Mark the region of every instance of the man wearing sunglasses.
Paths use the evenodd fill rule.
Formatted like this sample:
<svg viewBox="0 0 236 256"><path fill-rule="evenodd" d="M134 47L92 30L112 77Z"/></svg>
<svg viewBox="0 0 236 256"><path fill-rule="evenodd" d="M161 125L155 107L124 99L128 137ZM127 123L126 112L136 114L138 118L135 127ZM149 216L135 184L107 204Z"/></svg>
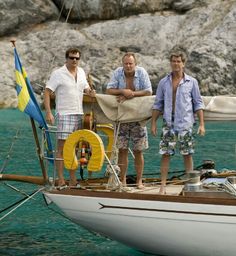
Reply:
<svg viewBox="0 0 236 256"><path fill-rule="evenodd" d="M78 66L81 53L78 48L69 48L65 54L66 61L63 66L53 71L46 85L44 96L44 102L46 113L46 119L49 124L54 124L56 119L57 131L57 153L56 155L57 159L56 164L58 175L58 186L62 189L65 185L65 181L63 173L64 169L63 156L63 149L65 141L69 134L77 130L82 128L83 112L83 94L84 92L89 95L94 97L95 93L90 87L86 79L86 75L83 69ZM56 111L55 120L51 110L51 96L54 92L56 99ZM70 186L77 186L77 180L75 172L77 170L70 170Z"/></svg>

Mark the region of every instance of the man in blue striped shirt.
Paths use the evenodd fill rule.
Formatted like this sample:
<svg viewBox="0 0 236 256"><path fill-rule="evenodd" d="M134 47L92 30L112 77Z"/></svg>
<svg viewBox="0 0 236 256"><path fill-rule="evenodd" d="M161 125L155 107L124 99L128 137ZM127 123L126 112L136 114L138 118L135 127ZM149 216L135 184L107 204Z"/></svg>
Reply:
<svg viewBox="0 0 236 256"><path fill-rule="evenodd" d="M122 61L123 66L118 68L114 71L110 80L107 86L106 93L117 96L117 101L121 103L127 100L129 100L135 97L148 96L152 94L152 88L150 80L148 74L145 69L136 65L137 64L136 57L134 53L128 52L123 56ZM141 189L144 187L142 183L142 177L144 165L144 160L142 150L148 148L148 144L147 131L146 127L141 126L140 122L130 122L128 123L121 123L120 128L118 133L117 146L119 150L118 163L121 171L120 175L120 179L124 186L126 183L126 176L128 164L128 157L129 141L131 141L133 145L134 161L137 174L136 182L137 188ZM137 106L138 108L142 106Z"/></svg>
<svg viewBox="0 0 236 256"><path fill-rule="evenodd" d="M198 116L199 122L198 134L203 136L205 132L203 111L204 105L200 93L198 83L196 79L184 73L184 68L186 60L184 53L180 52L171 53L170 60L170 64L172 72L163 78L159 83L157 89L155 101L153 107L152 115L151 132L155 137L157 134L157 126L156 122L160 115L163 115L163 124L160 145L159 144L160 150L159 152L162 156L161 163L161 181L160 194L166 194L166 188L165 190L167 176L169 168L170 156L175 154L175 147L178 142L180 152L183 156L185 169L186 172L193 170L193 164L192 155L194 152L194 145L193 126L195 122L195 113Z"/></svg>

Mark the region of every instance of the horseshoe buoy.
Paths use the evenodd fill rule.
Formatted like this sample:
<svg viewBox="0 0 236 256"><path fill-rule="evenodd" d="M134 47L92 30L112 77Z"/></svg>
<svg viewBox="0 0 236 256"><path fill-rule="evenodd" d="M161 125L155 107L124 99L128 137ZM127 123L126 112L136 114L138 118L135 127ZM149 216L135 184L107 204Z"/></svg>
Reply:
<svg viewBox="0 0 236 256"><path fill-rule="evenodd" d="M82 129L84 130L80 130L76 131L69 135L65 142L63 150L63 154L64 164L65 168L69 170L74 170L78 169L79 163L76 154L76 148L77 144L81 141L87 141L90 145L92 150L92 154L87 166L88 171L99 171L102 167L105 155L105 152L103 143L101 139L97 134L90 130Z"/></svg>
<svg viewBox="0 0 236 256"><path fill-rule="evenodd" d="M112 125L108 124L97 124L96 127L97 131L101 131L105 133L108 138L108 142L105 150L106 152L107 157L110 159L112 153L114 140L114 129Z"/></svg>

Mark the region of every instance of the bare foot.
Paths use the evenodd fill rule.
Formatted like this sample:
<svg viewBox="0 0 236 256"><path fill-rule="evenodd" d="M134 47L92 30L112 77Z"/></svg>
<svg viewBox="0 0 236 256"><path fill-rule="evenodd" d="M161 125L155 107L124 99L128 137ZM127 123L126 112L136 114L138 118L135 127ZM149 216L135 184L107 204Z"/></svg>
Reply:
<svg viewBox="0 0 236 256"><path fill-rule="evenodd" d="M58 186L60 187L65 185L65 180L63 179L58 179Z"/></svg>
<svg viewBox="0 0 236 256"><path fill-rule="evenodd" d="M67 186L64 179L59 179L57 184L57 188L58 190L62 190L67 188Z"/></svg>
<svg viewBox="0 0 236 256"><path fill-rule="evenodd" d="M144 189L146 187L142 184L137 184L137 189Z"/></svg>
<svg viewBox="0 0 236 256"><path fill-rule="evenodd" d="M166 187L163 185L160 186L159 194L163 195L166 194Z"/></svg>
<svg viewBox="0 0 236 256"><path fill-rule="evenodd" d="M121 182L123 187L126 187L127 186L126 182Z"/></svg>
<svg viewBox="0 0 236 256"><path fill-rule="evenodd" d="M79 183L71 185L68 187L73 188L78 188L76 189L81 188L81 185Z"/></svg>
<svg viewBox="0 0 236 256"><path fill-rule="evenodd" d="M80 183L76 180L70 180L69 182L69 186L72 187L78 186L76 185Z"/></svg>

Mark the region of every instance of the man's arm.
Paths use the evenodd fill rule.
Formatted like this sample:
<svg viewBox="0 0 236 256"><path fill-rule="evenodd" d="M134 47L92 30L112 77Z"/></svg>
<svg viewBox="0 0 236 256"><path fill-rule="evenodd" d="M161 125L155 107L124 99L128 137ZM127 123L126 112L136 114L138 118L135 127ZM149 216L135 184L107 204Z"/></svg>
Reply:
<svg viewBox="0 0 236 256"><path fill-rule="evenodd" d="M114 88L110 88L106 89L106 91L107 94L116 96L117 100L117 102L121 103L125 101L126 99L130 99L134 97L133 91L129 89L123 89Z"/></svg>
<svg viewBox="0 0 236 256"><path fill-rule="evenodd" d="M152 95L152 92L148 90L141 90L137 91L134 91L133 94L134 94L133 97L135 97L148 96Z"/></svg>
<svg viewBox="0 0 236 256"><path fill-rule="evenodd" d="M123 95L123 91L126 89L124 89L111 88L107 89L106 90L106 94L114 95L118 96L119 95Z"/></svg>
<svg viewBox="0 0 236 256"><path fill-rule="evenodd" d="M204 118L203 110L201 109L200 109L196 111L199 121L199 126L198 131L197 133L202 136L206 135L205 134Z"/></svg>
<svg viewBox="0 0 236 256"><path fill-rule="evenodd" d="M44 92L44 105L46 113L46 121L50 124L54 124L55 120L54 119L53 113L52 115L50 103L51 102L50 99L52 91L50 89L46 88Z"/></svg>
<svg viewBox="0 0 236 256"><path fill-rule="evenodd" d="M127 89L119 89L109 88L111 89L106 89L106 93L112 95L121 95L127 98L139 97L144 96L150 96L151 94L151 92L147 90L131 91L133 90Z"/></svg>
<svg viewBox="0 0 236 256"><path fill-rule="evenodd" d="M91 97L95 97L96 93L96 91L91 89L92 88L86 88L84 91L85 93Z"/></svg>
<svg viewBox="0 0 236 256"><path fill-rule="evenodd" d="M159 117L161 114L161 112L159 110L155 109L153 109L152 112L151 127L151 132L153 136L156 136L157 134L157 121Z"/></svg>
<svg viewBox="0 0 236 256"><path fill-rule="evenodd" d="M146 71L144 70L143 70L140 78L141 79L144 86L141 87L143 87L142 90L136 90L134 91L130 89L123 88L119 88L118 83L119 85L119 79L117 78L117 74L115 71L113 74L110 82L108 83L111 84L112 84L113 89L112 87L106 89L106 94L108 94L118 96L117 98L119 102L121 102L127 99L131 99L135 97L149 96L152 95L152 89L150 80L148 75Z"/></svg>

